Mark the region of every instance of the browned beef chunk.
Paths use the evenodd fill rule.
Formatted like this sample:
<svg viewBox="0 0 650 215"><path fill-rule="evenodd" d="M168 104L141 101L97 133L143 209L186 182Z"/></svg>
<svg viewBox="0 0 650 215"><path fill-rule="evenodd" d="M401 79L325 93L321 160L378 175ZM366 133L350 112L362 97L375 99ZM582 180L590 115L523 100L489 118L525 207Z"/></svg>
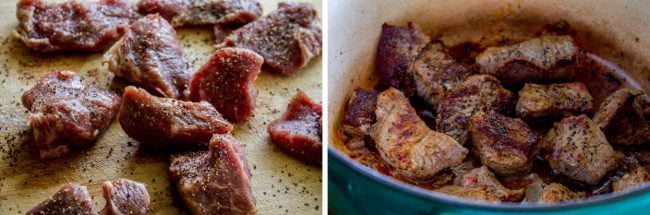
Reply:
<svg viewBox="0 0 650 215"><path fill-rule="evenodd" d="M35 50L44 52L63 51L80 51L99 52L105 49L122 36L129 24L140 16L130 1L122 0L102 0L89 2L72 0L61 3L51 3L45 0L20 0L17 6L18 27L13 32L14 36L21 40L29 47Z"/></svg>
<svg viewBox="0 0 650 215"><path fill-rule="evenodd" d="M260 3L256 0L221 0L217 1L213 0L142 0L138 2L138 10L144 14L153 14L158 13L170 22L173 26L198 25L214 24L233 25L238 25L245 24L254 20L262 15L262 8Z"/></svg>
<svg viewBox="0 0 650 215"><path fill-rule="evenodd" d="M617 192L636 187L644 184L650 182L650 173L643 167L639 167L635 169L624 175L620 178L614 179L612 183L612 188L614 192Z"/></svg>
<svg viewBox="0 0 650 215"><path fill-rule="evenodd" d="M554 127L547 133L543 140L543 145L546 149L545 158L548 162L554 173L563 174L575 180L584 182L590 185L595 185L611 170L617 167L616 162L615 153L613 149L606 139L604 134L593 121L584 115L565 118L559 122L555 123Z"/></svg>
<svg viewBox="0 0 650 215"><path fill-rule="evenodd" d="M480 159L482 164L493 170L496 174L504 176L513 176L526 174L531 170L533 160L537 154L538 148L534 146L540 139L528 126L525 122L520 119L516 119L507 117L492 111L488 112L479 111L470 118L469 127L474 152Z"/></svg>
<svg viewBox="0 0 650 215"><path fill-rule="evenodd" d="M585 85L579 82L543 85L533 84L527 84L519 92L519 99L516 105L516 112L518 116L527 119L538 119L546 117L555 118L559 118L591 112L593 108L592 98Z"/></svg>
<svg viewBox="0 0 650 215"><path fill-rule="evenodd" d="M321 24L316 9L310 3L285 3L283 2L278 4L278 9L263 17L236 30L221 44L217 47L231 46L249 49L259 53L264 59L265 68L267 68L274 72L289 75L295 74L298 70L305 66L313 58L321 54L322 46L322 39Z"/></svg>
<svg viewBox="0 0 650 215"><path fill-rule="evenodd" d="M308 163L320 165L322 161L322 105L313 102L303 91L298 91L289 104L286 111L281 118L270 123L268 128L268 132L271 138L272 142L286 152L299 159Z"/></svg>
<svg viewBox="0 0 650 215"><path fill-rule="evenodd" d="M489 75L472 75L459 86L453 89L446 94L444 99L439 102L437 111L436 124L437 131L447 134L462 144L469 142L468 121L473 114L481 110L486 111L504 112L513 106L515 95L511 92L501 86L499 80Z"/></svg>
<svg viewBox="0 0 650 215"><path fill-rule="evenodd" d="M58 214L81 215L96 215L97 213L93 207L93 202L85 186L81 186L74 183L69 183L65 185L51 197L26 213L29 215L53 215Z"/></svg>
<svg viewBox="0 0 650 215"><path fill-rule="evenodd" d="M255 103L255 96L256 92L253 84L261 70L263 59L261 56L249 50L237 48L224 48L216 51L210 58L193 76L190 85L190 97L192 101L206 101L210 103L228 120L237 122L242 121L253 115Z"/></svg>
<svg viewBox="0 0 650 215"><path fill-rule="evenodd" d="M585 192L575 192L571 190L563 185L558 183L545 184L541 181L538 181L531 184L526 187L526 197L525 202L538 203L554 203L573 200L585 197Z"/></svg>
<svg viewBox="0 0 650 215"><path fill-rule="evenodd" d="M442 170L460 164L465 157L468 151L451 137L444 134L430 130L423 120L418 117L415 110L410 104L408 99L398 90L394 88L390 88L380 94L377 100L377 107L375 111L377 121L373 126L371 134L376 144L376 147L384 161L404 176L414 179L429 179Z"/></svg>
<svg viewBox="0 0 650 215"><path fill-rule="evenodd" d="M505 187L498 181L494 175L486 166L482 166L482 167L471 170L463 175L460 179L459 185L463 187L475 188L477 187L482 188L488 192L488 194L497 197L501 201L520 201L524 196L524 190L520 189L512 190Z"/></svg>
<svg viewBox="0 0 650 215"><path fill-rule="evenodd" d="M245 156L244 145L229 135L215 134L211 141L209 151L192 152L185 154L172 156L170 170L172 180L176 183L177 187L189 210L194 214L255 214L255 201L252 194L250 181L251 175L249 167Z"/></svg>
<svg viewBox="0 0 650 215"><path fill-rule="evenodd" d="M158 15L154 14L142 18L134 22L130 27L128 31L107 53L105 57L111 71L117 76L121 77L150 91L162 96L172 98L186 98L189 93L187 88L192 71L187 59L183 52L176 36L176 32L169 23Z"/></svg>
<svg viewBox="0 0 650 215"><path fill-rule="evenodd" d="M456 197L464 199L468 199L485 201L500 202L500 198L496 196L491 193L484 187L464 187L456 185L448 185L435 190L433 191L437 192Z"/></svg>
<svg viewBox="0 0 650 215"><path fill-rule="evenodd" d="M233 125L226 121L214 107L206 102L190 102L167 98L160 98L151 95L144 90L130 86L125 88L120 109L119 121L126 134L132 138L152 147L169 149L182 148L192 148L196 146L207 146L209 141L213 134L217 133L222 134L228 133L233 130Z"/></svg>
<svg viewBox="0 0 650 215"><path fill-rule="evenodd" d="M116 179L112 181L107 181L102 184L104 198L106 199L106 205L100 213L102 215L146 215L151 200L144 184L126 179Z"/></svg>
<svg viewBox="0 0 650 215"><path fill-rule="evenodd" d="M599 127L605 134L610 144L615 145L637 145L646 143L650 143L650 128L644 117L644 112L636 99L643 93L626 88L624 88L615 92L606 98L595 115L594 120Z"/></svg>
<svg viewBox="0 0 650 215"><path fill-rule="evenodd" d="M72 149L84 148L92 144L109 125L116 115L120 100L118 96L106 90L84 83L79 75L70 71L55 71L43 76L36 85L22 95L22 104L30 111L28 122L33 130L35 142L40 152L40 158L49 158L58 157Z"/></svg>
<svg viewBox="0 0 650 215"><path fill-rule="evenodd" d="M573 77L574 70L571 65L579 51L578 47L570 36L543 36L509 46L488 48L481 54L476 57L476 63L480 68L480 72L484 74L489 74L499 78L505 85L517 85L529 82L542 81L557 81Z"/></svg>
<svg viewBox="0 0 650 215"><path fill-rule="evenodd" d="M407 96L413 95L416 91L415 81L413 77L414 73L413 68L414 63L421 52L429 42L430 38L424 34L419 26L409 22L407 26L394 26L383 23L382 30L377 49L375 60L375 69L384 84L399 89Z"/></svg>
<svg viewBox="0 0 650 215"><path fill-rule="evenodd" d="M444 52L442 45L438 43L435 43L424 49L415 62L413 68L414 75L413 73L417 94L418 95L431 105L436 106L439 101L443 99L446 92L463 83L463 82L470 74L470 70L468 66L458 63L449 55Z"/></svg>
<svg viewBox="0 0 650 215"><path fill-rule="evenodd" d="M375 90L368 90L361 88L356 88L348 102L343 122L344 131L348 138L347 145L349 149L360 149L365 145L364 138L369 135L371 125L376 122L376 117L374 112L376 108L379 92Z"/></svg>

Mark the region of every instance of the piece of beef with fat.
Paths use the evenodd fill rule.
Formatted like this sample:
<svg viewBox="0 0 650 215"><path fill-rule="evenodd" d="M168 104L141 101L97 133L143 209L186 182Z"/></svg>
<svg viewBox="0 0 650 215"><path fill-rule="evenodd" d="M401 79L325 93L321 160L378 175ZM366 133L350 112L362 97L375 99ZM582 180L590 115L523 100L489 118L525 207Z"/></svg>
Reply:
<svg viewBox="0 0 650 215"><path fill-rule="evenodd" d="M187 58L184 53L176 36L176 32L168 22L157 14L153 14L142 18L132 23L126 34L104 55L109 68L116 76L121 77L158 95L171 98L187 98L189 91L188 86L192 73L192 69Z"/></svg>
<svg viewBox="0 0 650 215"><path fill-rule="evenodd" d="M299 159L307 163L319 165L322 163L322 105L315 103L302 91L298 91L289 104L286 111L281 118L270 123L268 128L268 132L271 138L272 142L286 152Z"/></svg>
<svg viewBox="0 0 650 215"><path fill-rule="evenodd" d="M593 106L592 98L585 85L579 82L570 82L572 83L550 84L546 85L530 84L525 84L523 88L519 91L519 99L516 105L516 112L518 116L527 119L556 118L568 117L568 116L591 113Z"/></svg>
<svg viewBox="0 0 650 215"><path fill-rule="evenodd" d="M71 0L60 3L55 3L45 0L20 0L17 5L17 11L18 27L13 31L13 35L34 50L43 52L68 51L100 52L104 50L121 37L131 23L140 17L130 1L118 0L81 1Z"/></svg>
<svg viewBox="0 0 650 215"><path fill-rule="evenodd" d="M120 109L120 113L118 118L122 128L128 136L140 142L153 148L177 149L190 148L195 148L198 146L207 146L214 133L225 134L233 130L233 125L223 118L221 115L213 106L206 102L192 102L184 101L168 98L162 98L153 96L144 90L130 86L125 88Z"/></svg>
<svg viewBox="0 0 650 215"><path fill-rule="evenodd" d="M346 143L349 149L362 149L365 145L364 139L370 135L370 128L376 121L375 111L377 103L377 98L380 92L375 90L368 90L358 87L354 92L348 102L343 122L343 129L348 139Z"/></svg>
<svg viewBox="0 0 650 215"><path fill-rule="evenodd" d="M489 75L472 75L460 85L446 93L445 98L439 102L437 110L436 125L436 130L452 137L461 144L465 145L466 143L470 142L468 126L469 120L472 115L479 111L494 111L500 113L506 112L514 106L515 96L513 93L501 86L499 80Z"/></svg>
<svg viewBox="0 0 650 215"><path fill-rule="evenodd" d="M171 160L170 173L172 179L176 184L178 190L186 205L191 212L196 215L209 214L255 214L255 201L251 189L251 174L249 166L245 156L244 145L229 134L215 134L210 143L209 151L205 151L191 152L172 156Z"/></svg>
<svg viewBox="0 0 650 215"><path fill-rule="evenodd" d="M463 82L470 74L470 68L466 65L458 63L448 54L444 52L442 44L438 43L433 43L426 47L415 61L413 67L413 74L417 95L424 99L429 104L435 106L444 98L446 92L463 83Z"/></svg>
<svg viewBox="0 0 650 215"><path fill-rule="evenodd" d="M469 151L451 137L444 134L429 129L423 120L417 115L415 110L410 104L408 99L398 90L391 87L380 94L377 100L377 106L375 112L377 120L372 129L371 135L375 142L376 147L384 161L401 174L409 178L418 180L431 178L439 172L450 167L455 166L461 163Z"/></svg>
<svg viewBox="0 0 650 215"><path fill-rule="evenodd" d="M141 0L137 4L139 12L145 14L159 14L170 22L175 27L194 25L206 25L210 24L229 25L242 25L250 22L256 19L262 15L262 8L258 0Z"/></svg>
<svg viewBox="0 0 650 215"><path fill-rule="evenodd" d="M585 115L563 118L560 122L555 123L554 127L547 133L543 140L542 144L545 149L545 158L555 174L562 174L567 176L572 179L583 182L590 185L597 185L606 174L617 167L616 155L612 147L607 141L604 134L592 120Z"/></svg>
<svg viewBox="0 0 650 215"><path fill-rule="evenodd" d="M490 47L476 57L476 64L480 69L480 73L493 75L507 85L521 85L529 82L548 81L558 81L572 78L575 74L574 62L579 51L578 47L575 43L571 36L564 36L546 35L512 45L501 47Z"/></svg>
<svg viewBox="0 0 650 215"><path fill-rule="evenodd" d="M146 215L148 211L150 202L150 197L144 184L126 179L116 179L112 181L107 181L102 184L103 195L106 200L106 205L99 215Z"/></svg>
<svg viewBox="0 0 650 215"><path fill-rule="evenodd" d="M294 74L304 67L315 57L321 54L322 48L322 35L321 24L316 10L313 5L306 3L288 3L282 2L278 4L278 9L261 18L234 31L225 40L222 44L217 45L217 47L236 47L249 49L261 55L264 59L264 66L274 72L286 75L290 75Z"/></svg>
<svg viewBox="0 0 650 215"><path fill-rule="evenodd" d="M75 183L69 183L65 185L51 197L47 200L41 203L34 208L26 212L27 215L56 215L60 214L83 215L97 215L97 213L94 209L92 199L85 186L81 186Z"/></svg>
<svg viewBox="0 0 650 215"><path fill-rule="evenodd" d="M469 121L469 129L475 155L480 158L482 164L488 167L497 174L503 176L512 176L523 175L529 173L532 166L532 162L535 158L539 149L536 145L540 139L528 126L525 122L520 119L510 118L492 111L488 112L479 111L472 116Z"/></svg>
<svg viewBox="0 0 650 215"><path fill-rule="evenodd" d="M375 58L375 70L383 83L391 87L401 90L406 96L410 96L416 93L416 86L415 84L413 66L417 58L430 41L430 38L424 34L419 26L410 22L405 26L394 26L384 23L382 29L378 44L377 51Z"/></svg>
<svg viewBox="0 0 650 215"><path fill-rule="evenodd" d="M261 70L263 59L261 56L247 49L235 48L224 48L216 51L208 60L192 77L190 84L190 97L192 101L206 101L210 103L227 119L231 121L238 122L245 120L253 115L255 104L256 91L253 84Z"/></svg>
<svg viewBox="0 0 650 215"><path fill-rule="evenodd" d="M605 99L596 113L593 119L598 126L605 134L609 143L613 145L619 145L624 146L637 145L650 143L650 127L644 116L644 112L637 99L644 94L640 91L632 90L628 88L622 88L612 94Z"/></svg>
<svg viewBox="0 0 650 215"><path fill-rule="evenodd" d="M613 180L612 185L612 189L614 192L618 192L622 191L643 185L650 182L650 173L643 167L638 167L620 177Z"/></svg>
<svg viewBox="0 0 650 215"><path fill-rule="evenodd" d="M28 123L33 130L34 140L39 150L41 158L51 158L58 157L68 152L72 149L78 149L90 146L108 127L116 115L120 100L118 96L106 90L85 83L79 75L71 71L55 71L47 74L40 79L35 86L24 93L21 98L23 106L29 110Z"/></svg>

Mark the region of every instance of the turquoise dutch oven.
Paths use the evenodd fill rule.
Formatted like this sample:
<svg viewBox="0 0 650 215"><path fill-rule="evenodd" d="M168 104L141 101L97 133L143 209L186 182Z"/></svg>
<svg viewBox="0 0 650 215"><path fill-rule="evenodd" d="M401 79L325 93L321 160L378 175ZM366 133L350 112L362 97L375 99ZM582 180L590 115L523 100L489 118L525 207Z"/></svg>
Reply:
<svg viewBox="0 0 650 215"><path fill-rule="evenodd" d="M427 34L433 38L446 36L448 41L462 41L481 36L499 29L507 29L508 35L515 38L546 24L566 21L578 32L576 36L584 41L591 41L584 48L604 58L622 68L645 92L650 92L650 16L650 2L642 0L634 1L562 1L558 0L536 1L496 0L459 0L453 1L431 0L387 0L383 1L371 0L328 0L328 77L329 109L328 134L329 138L328 157L328 205L329 214L650 214L650 186L643 186L617 193L610 193L576 201L543 205L512 203L490 203L456 199L394 180L356 162L343 153L340 122L345 105L353 89L358 86L371 87L376 81L372 73L375 51L382 23L401 25L411 22L420 25ZM460 35L456 39L448 35Z"/></svg>

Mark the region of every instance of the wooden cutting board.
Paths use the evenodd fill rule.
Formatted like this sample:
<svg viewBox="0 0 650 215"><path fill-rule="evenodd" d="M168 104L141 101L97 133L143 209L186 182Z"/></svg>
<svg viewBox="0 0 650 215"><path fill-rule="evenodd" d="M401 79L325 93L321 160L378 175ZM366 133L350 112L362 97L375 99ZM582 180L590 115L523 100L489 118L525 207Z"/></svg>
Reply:
<svg viewBox="0 0 650 215"><path fill-rule="evenodd" d="M183 203L168 178L169 155L141 149L138 142L126 136L117 121L113 122L108 130L101 136L93 147L82 152L70 153L63 158L46 160L39 159L27 123L27 110L19 103L22 93L33 86L42 75L53 70L72 70L82 75L86 81L105 88L119 89L125 85L119 81L114 81L113 76L102 63L102 54L42 54L31 51L10 35L17 24L15 9L16 0L0 2L0 89L0 214L23 214L53 194L66 182L75 182L87 186L97 209L103 208L105 203L101 191L101 182L118 178L127 178L145 183L151 197L151 214L187 214ZM321 203L322 183L321 168L306 165L287 155L271 144L266 130L269 122L281 116L291 98L299 88L304 90L315 100L321 103L322 73L321 57L317 57L300 73L289 77L262 72L255 83L258 92L254 118L235 125L234 136L246 145L246 155L252 169L252 186L259 214L320 214L322 209ZM194 68L198 69L214 50L211 26L177 29L178 36ZM272 0L261 0L265 14L275 9L278 1ZM308 0L318 9L321 16L321 0Z"/></svg>

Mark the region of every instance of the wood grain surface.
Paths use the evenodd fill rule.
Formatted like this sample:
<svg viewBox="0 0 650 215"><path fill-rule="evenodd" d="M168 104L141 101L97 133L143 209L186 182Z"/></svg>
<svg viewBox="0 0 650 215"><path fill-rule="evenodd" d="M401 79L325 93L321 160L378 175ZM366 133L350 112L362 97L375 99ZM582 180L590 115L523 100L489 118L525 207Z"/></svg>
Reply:
<svg viewBox="0 0 650 215"><path fill-rule="evenodd" d="M52 70L72 70L82 75L87 82L117 91L126 85L121 81L115 79L102 62L102 53L92 54L43 54L31 51L20 42L12 37L11 32L17 24L15 9L16 0L0 1L0 214L22 214L46 199L67 182L75 182L88 187L97 210L103 208L105 203L101 191L101 182L118 178L127 178L145 183L151 196L151 214L187 214L183 204L168 176L169 155L140 148L138 142L126 136L116 120L98 140L94 146L84 151L71 153L60 159L40 160L27 124L27 110L19 103L22 93L33 86L42 75ZM317 57L300 73L289 77L262 72L255 83L258 92L255 116L246 122L235 124L234 137L246 144L246 155L251 165L253 190L257 203L258 214L320 214L322 209L321 203L322 183L321 168L306 165L283 153L270 142L266 129L270 121L279 117L298 88L302 89L317 102L321 102L322 74L321 57ZM177 29L177 34L194 68L198 69L214 50L211 26ZM278 1L272 0L261 0L265 14L275 9ZM322 20L322 8L320 0L308 0L317 7Z"/></svg>

